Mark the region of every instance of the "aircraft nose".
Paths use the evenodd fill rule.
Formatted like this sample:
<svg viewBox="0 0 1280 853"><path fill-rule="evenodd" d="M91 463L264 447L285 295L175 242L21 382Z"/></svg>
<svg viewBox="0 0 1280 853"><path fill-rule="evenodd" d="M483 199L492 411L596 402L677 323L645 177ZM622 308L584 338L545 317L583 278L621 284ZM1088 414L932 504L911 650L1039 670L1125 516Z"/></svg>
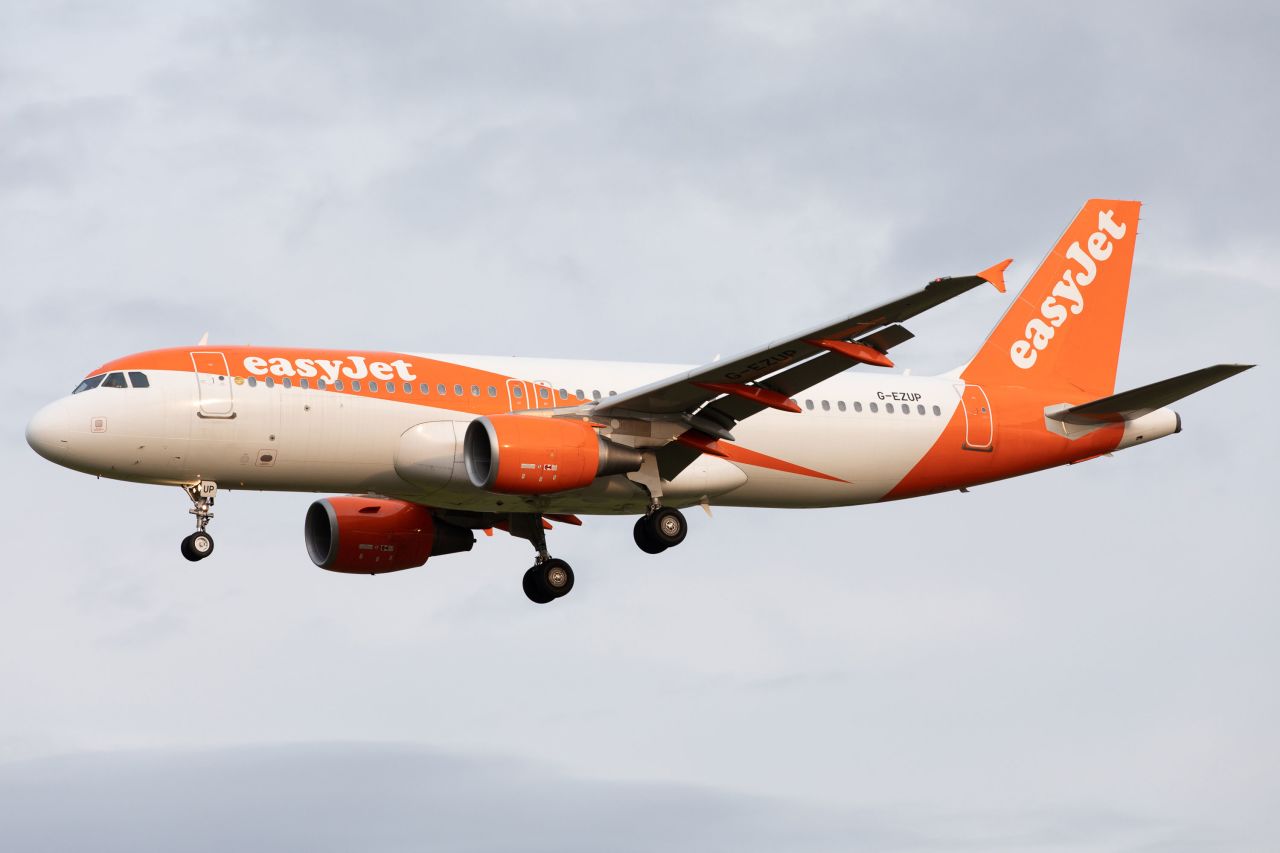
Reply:
<svg viewBox="0 0 1280 853"><path fill-rule="evenodd" d="M60 463L69 448L69 432L65 410L58 401L45 406L33 415L26 428L26 439L31 448L43 457L56 463Z"/></svg>

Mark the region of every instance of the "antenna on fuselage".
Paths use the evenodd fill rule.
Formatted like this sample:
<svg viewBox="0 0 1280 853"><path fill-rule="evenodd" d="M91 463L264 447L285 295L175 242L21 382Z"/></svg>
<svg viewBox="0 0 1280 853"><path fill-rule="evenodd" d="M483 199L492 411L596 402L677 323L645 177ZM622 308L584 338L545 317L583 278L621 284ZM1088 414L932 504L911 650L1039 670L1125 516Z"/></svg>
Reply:
<svg viewBox="0 0 1280 853"><path fill-rule="evenodd" d="M209 333L206 331L201 337L197 345L200 346L206 346L208 343Z"/></svg>

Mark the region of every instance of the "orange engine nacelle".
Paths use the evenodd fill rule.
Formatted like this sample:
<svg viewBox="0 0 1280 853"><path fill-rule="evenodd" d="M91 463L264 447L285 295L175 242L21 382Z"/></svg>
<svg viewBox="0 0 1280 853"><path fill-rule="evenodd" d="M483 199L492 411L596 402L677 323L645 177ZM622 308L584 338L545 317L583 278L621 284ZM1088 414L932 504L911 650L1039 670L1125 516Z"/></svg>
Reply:
<svg viewBox="0 0 1280 853"><path fill-rule="evenodd" d="M304 527L304 536L308 552L315 565L327 570L346 573L375 574L396 571L421 566L432 556L470 550L475 540L469 530L437 521L427 507L398 500L349 496L316 500L308 510Z"/></svg>
<svg viewBox="0 0 1280 853"><path fill-rule="evenodd" d="M633 448L622 446L599 435L591 425L582 421L515 415L482 416L471 422L464 437L464 459L470 482L479 489L508 494L546 494L585 487L599 476L639 470L643 455Z"/></svg>

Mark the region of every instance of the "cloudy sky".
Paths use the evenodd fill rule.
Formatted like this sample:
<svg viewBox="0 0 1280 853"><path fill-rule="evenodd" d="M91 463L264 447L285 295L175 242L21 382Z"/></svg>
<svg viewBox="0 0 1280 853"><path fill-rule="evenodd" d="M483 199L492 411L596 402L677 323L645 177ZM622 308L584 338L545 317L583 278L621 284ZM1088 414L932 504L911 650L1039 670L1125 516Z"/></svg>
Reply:
<svg viewBox="0 0 1280 853"><path fill-rule="evenodd" d="M12 850L299 849L1222 851L1280 849L1280 636L1275 548L1278 335L1277 11L1267 4L1167 4L729 3L90 3L0 3L0 366L9 389L0 416L5 566L0 604L0 845ZM687 543L656 559L633 547L628 519L596 519L551 539L579 573L574 595L551 608L529 606L518 587L528 545L500 537L400 576L346 578L313 568L301 543L307 496L234 493L219 501L216 558L193 566L177 554L190 520L179 491L90 479L39 460L22 439L26 418L108 357L211 337L211 341L700 362L1011 255L1018 287L1087 196L1145 201L1119 385L1126 388L1216 362L1258 362L1261 367L1179 405L1186 431L1149 447L1034 477L895 505L803 512L728 510L694 518ZM966 359L1008 300L987 288L920 318L895 358L916 372L945 371Z"/></svg>

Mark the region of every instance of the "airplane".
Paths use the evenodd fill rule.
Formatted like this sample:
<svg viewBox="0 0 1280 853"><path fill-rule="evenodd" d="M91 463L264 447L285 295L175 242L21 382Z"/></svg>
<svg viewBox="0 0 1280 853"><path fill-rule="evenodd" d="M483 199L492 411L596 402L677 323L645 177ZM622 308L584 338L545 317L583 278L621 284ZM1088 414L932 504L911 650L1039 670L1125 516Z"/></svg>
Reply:
<svg viewBox="0 0 1280 853"><path fill-rule="evenodd" d="M936 377L893 373L889 352L914 336L902 323L987 282L1004 293L1007 259L974 275L939 278L906 296L702 366L202 344L142 352L109 361L31 418L25 436L36 453L62 466L101 477L182 487L191 501L196 530L181 541L181 554L197 562L215 549L208 527L219 491L237 489L338 493L310 504L303 523L306 551L318 567L339 573L378 574L422 566L430 558L472 550L478 532L501 530L532 543L536 562L522 577L528 599L543 605L565 596L575 585L573 568L548 552L545 531L555 523L580 524L583 515L636 515L632 539L646 554L661 554L684 541L689 525L681 509L742 506L786 508L847 506L936 494L1088 460L1181 432L1181 419L1168 405L1253 366L1223 363L1116 394L1114 386L1140 209L1138 201L1091 199L1085 204L969 363Z"/></svg>

